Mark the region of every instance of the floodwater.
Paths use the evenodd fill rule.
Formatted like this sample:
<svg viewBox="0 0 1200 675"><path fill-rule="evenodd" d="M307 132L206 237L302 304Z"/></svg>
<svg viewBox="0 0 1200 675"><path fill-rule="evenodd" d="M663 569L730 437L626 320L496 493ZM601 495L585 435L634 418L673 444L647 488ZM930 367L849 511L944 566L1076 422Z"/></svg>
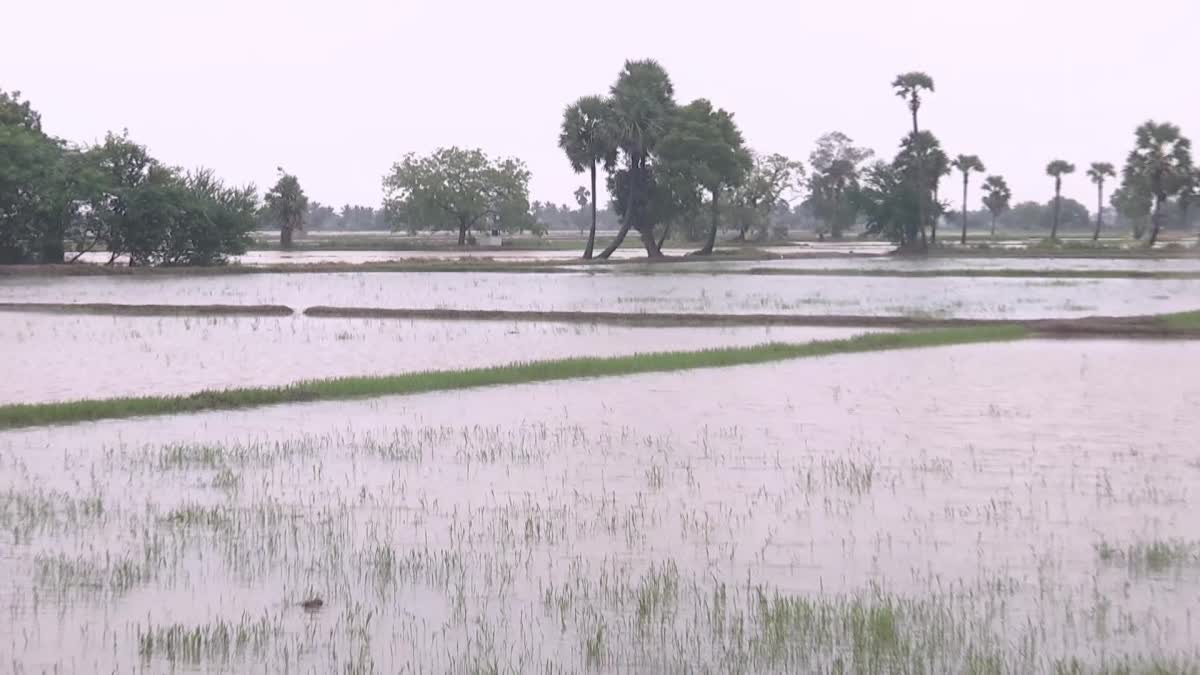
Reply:
<svg viewBox="0 0 1200 675"><path fill-rule="evenodd" d="M1200 520L1195 517L1200 486L1200 391L1194 342L1031 341L850 355L745 367L109 422L0 432L0 656L18 672L623 672L1085 673L1131 665L1134 672L1192 672L1200 660ZM323 606L307 611L298 604L317 597Z"/></svg>
<svg viewBox="0 0 1200 675"><path fill-rule="evenodd" d="M143 317L35 314L0 314L0 341L4 354L4 377L0 384L0 404L139 395L181 394L210 389L287 384L306 379L468 368L585 355L600 356L844 338L867 332L853 329L778 327L646 328L561 323L321 319L305 317Z"/></svg>
<svg viewBox="0 0 1200 675"><path fill-rule="evenodd" d="M1152 273L1175 272L1200 273L1200 256L1192 258L1102 258L1032 257L1007 258L999 257L898 257L872 257L796 259L760 261L714 261L687 263L689 267L694 266L715 271L761 268L772 269L821 270L847 270L879 272L939 272L965 270L985 270L994 271L1011 270L1060 271L1128 271Z"/></svg>
<svg viewBox="0 0 1200 675"><path fill-rule="evenodd" d="M1101 315L1135 315L1193 310L1200 306L1200 279L1112 279L813 277L641 273L628 271L605 273L335 273L215 275L150 275L87 277L0 277L0 302L101 302L167 304L282 304L298 309L314 305L501 310L746 313L887 315L1017 319Z"/></svg>

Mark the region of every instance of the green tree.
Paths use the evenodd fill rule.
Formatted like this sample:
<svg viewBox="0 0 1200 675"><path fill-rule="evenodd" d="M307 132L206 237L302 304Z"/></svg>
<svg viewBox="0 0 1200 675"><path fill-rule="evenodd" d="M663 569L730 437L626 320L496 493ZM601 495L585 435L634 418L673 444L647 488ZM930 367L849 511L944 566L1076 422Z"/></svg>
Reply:
<svg viewBox="0 0 1200 675"><path fill-rule="evenodd" d="M671 173L673 200L683 213L698 205L696 197L688 193L687 185L690 181L709 194L710 221L702 248L695 255L712 255L720 222L720 195L744 183L752 164L750 152L745 148L742 135L733 119L733 115L722 109L714 109L709 100L699 99L687 105L676 109L663 135L658 148L658 167Z"/></svg>
<svg viewBox="0 0 1200 675"><path fill-rule="evenodd" d="M933 79L926 73L915 71L898 75L891 85L897 96L906 101L912 120L912 136L917 136L920 132L918 115L922 102L922 92L934 93L935 89ZM925 173L927 169L923 156L915 164L917 176L911 187L915 190L916 207L922 246L926 246L925 239L925 228L927 223L928 195L924 187L927 183Z"/></svg>
<svg viewBox="0 0 1200 675"><path fill-rule="evenodd" d="M806 203L834 239L840 239L845 229L854 224L857 218L857 200L854 193L858 190L861 164L873 156L873 150L854 146L851 138L840 132L836 131L822 135L817 141L815 150L810 154L809 161L811 172L808 179L809 197Z"/></svg>
<svg viewBox="0 0 1200 675"><path fill-rule="evenodd" d="M264 197L266 211L270 218L280 226L280 243L282 248L289 249L293 246L293 235L295 231L303 231L309 206L309 201L295 176L286 172L280 167L279 172L280 176L276 183Z"/></svg>
<svg viewBox="0 0 1200 675"><path fill-rule="evenodd" d="M1193 166L1184 178L1177 196L1177 201L1180 212L1180 219L1181 227L1186 230L1190 226L1189 217L1191 208L1200 197L1200 167Z"/></svg>
<svg viewBox="0 0 1200 675"><path fill-rule="evenodd" d="M991 237L994 238L996 233L996 223L999 216L1009 209L1012 195L1010 188L1003 177L994 175L986 178L983 185L984 196L982 202L991 215Z"/></svg>
<svg viewBox="0 0 1200 675"><path fill-rule="evenodd" d="M423 157L410 153L394 166L384 180L386 202L390 211L412 227L423 225L435 230L449 229L458 231L458 246L466 245L471 229L483 227L505 230L518 230L532 226L528 196L529 172L521 161L512 158L492 160L482 150L452 147L437 149L433 154Z"/></svg>
<svg viewBox="0 0 1200 675"><path fill-rule="evenodd" d="M47 221L55 218L57 196L63 183L64 163L64 144L42 132L41 118L28 101L22 101L19 92L6 93L0 89L0 263L31 262L49 249L58 249L58 263L62 260L62 237L55 246L52 232L48 232Z"/></svg>
<svg viewBox="0 0 1200 675"><path fill-rule="evenodd" d="M1054 160L1046 166L1046 173L1055 179L1055 184L1054 215L1050 238L1051 241L1057 241L1057 233L1060 221L1062 179L1064 175L1069 175L1075 171L1075 165L1063 160Z"/></svg>
<svg viewBox="0 0 1200 675"><path fill-rule="evenodd" d="M951 163L952 167L962 173L963 181L962 226L960 244L965 245L967 241L967 205L970 173L974 171L982 173L987 170L978 156L959 154Z"/></svg>
<svg viewBox="0 0 1200 675"><path fill-rule="evenodd" d="M1146 246L1153 247L1157 240L1165 215L1164 208L1168 198L1179 193L1193 169L1190 140L1182 135L1179 127L1170 123L1158 123L1151 120L1137 127L1135 148L1129 153L1123 173L1124 184L1132 186L1141 186L1154 200L1151 218L1151 234Z"/></svg>
<svg viewBox="0 0 1200 675"><path fill-rule="evenodd" d="M653 156L675 112L674 89L669 74L654 60L627 61L610 91L613 139L624 160L624 167L608 176L609 190L618 206L622 223L616 237L599 255L607 259L623 242L630 229L638 230L649 258L660 258L661 254L654 232L654 212L651 208L652 200L662 204L663 200L652 193L654 186L666 187L667 181L655 181L653 175Z"/></svg>
<svg viewBox="0 0 1200 675"><path fill-rule="evenodd" d="M559 147L565 152L573 170L578 174L586 170L590 172L591 226L583 257L591 260L595 243L597 207L596 203L597 185L597 167L602 164L605 169L611 171L615 163L617 150L612 138L611 113L608 103L599 96L584 96L565 109L559 139Z"/></svg>
<svg viewBox="0 0 1200 675"><path fill-rule="evenodd" d="M1104 187L1107 180L1116 176L1115 168L1111 163L1103 162L1093 162L1087 172L1087 174L1091 181L1097 186L1098 194L1097 208L1095 229L1093 235L1093 241L1098 241L1103 222Z"/></svg>
<svg viewBox="0 0 1200 675"><path fill-rule="evenodd" d="M732 196L734 217L738 231L737 240L745 241L750 230L757 230L759 239L767 234L770 215L780 201L786 201L786 196L799 190L805 175L804 164L779 153L764 155L752 153L753 162L751 171L744 182L734 191Z"/></svg>

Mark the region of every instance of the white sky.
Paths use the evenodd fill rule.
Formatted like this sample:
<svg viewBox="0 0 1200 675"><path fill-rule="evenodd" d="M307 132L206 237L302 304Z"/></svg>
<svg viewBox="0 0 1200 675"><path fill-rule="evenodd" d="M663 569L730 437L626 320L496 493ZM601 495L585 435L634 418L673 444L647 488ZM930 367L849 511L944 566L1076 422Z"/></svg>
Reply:
<svg viewBox="0 0 1200 675"><path fill-rule="evenodd" d="M1080 172L1066 181L1065 193L1094 207L1094 191L1082 173L1091 160L1124 161L1136 125L1148 118L1172 120L1200 142L1200 0L820 0L709 2L701 0L503 0L372 1L368 0L39 0L7 4L0 48L0 89L22 91L41 112L48 132L76 141L93 141L124 127L168 164L211 167L228 180L270 186L277 165L297 174L310 197L331 204L380 202L382 175L407 151L426 152L443 145L477 146L494 155L516 155L533 170L531 198L566 203L586 177L573 175L556 145L561 109L580 95L606 92L626 58L656 57L670 71L681 103L702 96L734 112L752 148L806 158L817 135L836 129L890 157L910 120L888 85L899 71L927 70L938 84L922 111L922 125L937 133L949 153L978 153L990 171L1007 176L1018 200L1049 198L1053 183L1042 172L1050 158L1076 162ZM942 191L957 202L960 182L950 179Z"/></svg>

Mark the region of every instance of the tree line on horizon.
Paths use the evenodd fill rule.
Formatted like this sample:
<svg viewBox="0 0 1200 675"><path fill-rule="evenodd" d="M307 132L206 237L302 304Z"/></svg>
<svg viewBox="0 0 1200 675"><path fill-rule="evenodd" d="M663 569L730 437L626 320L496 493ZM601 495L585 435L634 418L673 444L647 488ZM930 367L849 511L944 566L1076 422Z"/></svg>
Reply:
<svg viewBox="0 0 1200 675"><path fill-rule="evenodd" d="M565 108L557 140L572 170L590 181L574 193L576 207L529 201L529 170L519 158L492 158L482 150L446 146L427 155L407 154L384 176L382 208L345 205L340 212L307 198L297 177L280 169L278 182L260 200L254 185L228 186L209 169L184 170L161 163L125 134L108 133L102 143L82 147L44 133L40 116L18 93L0 92L0 263L67 263L90 251L107 251L111 263L122 257L131 265L212 265L245 251L254 228L278 229L281 247L291 247L294 233L303 229L429 229L455 232L459 246L473 242L473 231L540 231L569 222L589 232L582 256L606 258L636 232L649 257L656 259L671 236L697 244L696 255L712 255L721 229L738 241L768 238L773 225L808 221L821 234L838 240L853 228L896 243L903 250L921 252L939 243L938 223L957 224L959 243L966 244L968 225L1020 222L1048 228L1050 241L1057 241L1060 228L1088 219L1088 207L1061 196L1063 181L1076 172L1075 164L1056 158L1045 166L1055 196L1046 204L1014 203L1003 175L986 175L980 184L982 210L968 209L972 177L987 173L983 159L973 154L948 155L933 131L921 128L919 113L935 87L932 77L918 71L899 75L891 85L908 110L912 125L889 162L837 130L820 136L806 162L748 148L733 114L704 99L677 103L669 74L654 60L628 60L605 95L585 95ZM1120 171L1110 162L1093 162L1085 172L1098 191L1093 238L1098 240L1104 223L1106 187L1121 178L1107 199L1116 217L1152 247L1166 226L1189 227L1200 186L1200 172L1193 162L1190 141L1175 124L1149 121L1136 128L1134 145ZM962 210L954 214L939 193L942 179L955 173L961 178ZM597 253L596 229L604 214L618 234ZM607 205L597 204L601 173L610 198Z"/></svg>

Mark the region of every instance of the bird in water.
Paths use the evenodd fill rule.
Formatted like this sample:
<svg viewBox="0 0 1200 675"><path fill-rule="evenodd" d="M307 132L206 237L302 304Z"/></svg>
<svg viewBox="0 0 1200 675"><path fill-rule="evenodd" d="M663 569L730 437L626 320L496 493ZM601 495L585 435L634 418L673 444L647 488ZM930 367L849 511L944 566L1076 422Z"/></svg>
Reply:
<svg viewBox="0 0 1200 675"><path fill-rule="evenodd" d="M300 603L302 608L307 611L313 611L321 609L324 604L323 598L315 597L306 600Z"/></svg>

